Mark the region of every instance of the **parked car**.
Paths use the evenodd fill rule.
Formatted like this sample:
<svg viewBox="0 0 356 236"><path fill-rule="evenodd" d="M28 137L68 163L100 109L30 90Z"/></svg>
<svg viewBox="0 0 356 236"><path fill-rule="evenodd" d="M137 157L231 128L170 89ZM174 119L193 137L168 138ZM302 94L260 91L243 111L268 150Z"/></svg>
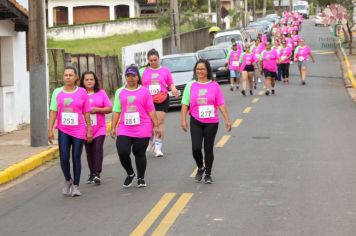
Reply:
<svg viewBox="0 0 356 236"><path fill-rule="evenodd" d="M315 26L320 26L318 25L325 26L329 26L328 24L324 24L323 20L322 13L318 13L315 18Z"/></svg>
<svg viewBox="0 0 356 236"><path fill-rule="evenodd" d="M194 70L194 66L197 61L197 57L195 53L185 53L181 54L174 54L163 56L161 58L161 65L168 67L172 73L174 84L178 90L180 95L178 98L174 97L171 92L169 92L170 100L170 107L177 107L181 106L181 101L183 92L185 87L187 83L193 79Z"/></svg>
<svg viewBox="0 0 356 236"><path fill-rule="evenodd" d="M212 68L213 77L215 77L217 82L224 82L229 80L230 76L230 72L225 67L226 62L227 62L226 58L228 51L226 48L217 46L212 46L214 47L209 47L204 49L197 52L197 57L200 59L204 59L208 60Z"/></svg>
<svg viewBox="0 0 356 236"><path fill-rule="evenodd" d="M259 26L262 26L263 28L263 33L269 35L270 35L272 29L273 23L269 22L271 21L264 20L260 20L255 22L254 22L248 25L248 28Z"/></svg>
<svg viewBox="0 0 356 236"><path fill-rule="evenodd" d="M219 44L226 43L230 42L231 44L231 39L235 39L235 41L241 43L244 47L247 42L251 41L251 37L245 29L239 28L241 29L235 29L231 30L221 31L216 34L215 35L213 43L213 45L217 45Z"/></svg>
<svg viewBox="0 0 356 236"><path fill-rule="evenodd" d="M254 26L248 26L246 29L247 32L249 33L252 40L256 40L259 33L264 33L264 26L260 25L256 25Z"/></svg>

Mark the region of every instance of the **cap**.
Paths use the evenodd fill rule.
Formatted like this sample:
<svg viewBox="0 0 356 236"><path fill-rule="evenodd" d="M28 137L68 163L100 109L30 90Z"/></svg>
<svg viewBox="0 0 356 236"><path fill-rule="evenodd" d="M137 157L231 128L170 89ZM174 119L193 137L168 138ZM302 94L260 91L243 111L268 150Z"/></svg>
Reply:
<svg viewBox="0 0 356 236"><path fill-rule="evenodd" d="M125 72L125 75L131 74L136 76L137 74L138 76L138 69L135 67L128 67Z"/></svg>

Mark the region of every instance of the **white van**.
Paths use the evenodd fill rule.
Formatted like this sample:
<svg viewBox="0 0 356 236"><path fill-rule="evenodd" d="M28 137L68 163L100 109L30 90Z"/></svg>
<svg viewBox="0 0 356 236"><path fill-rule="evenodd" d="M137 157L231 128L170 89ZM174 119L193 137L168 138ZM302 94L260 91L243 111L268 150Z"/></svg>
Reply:
<svg viewBox="0 0 356 236"><path fill-rule="evenodd" d="M299 1L293 4L293 11L295 11L303 15L304 18L308 19L309 17L310 12L309 9L309 3L306 1Z"/></svg>

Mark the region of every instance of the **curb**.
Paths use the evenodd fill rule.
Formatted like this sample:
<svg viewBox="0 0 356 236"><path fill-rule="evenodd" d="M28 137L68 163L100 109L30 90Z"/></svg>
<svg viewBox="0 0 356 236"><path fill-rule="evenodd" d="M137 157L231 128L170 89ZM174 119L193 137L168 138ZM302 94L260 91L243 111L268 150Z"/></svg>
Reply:
<svg viewBox="0 0 356 236"><path fill-rule="evenodd" d="M350 63L344 49L340 40L339 38L338 42L339 40L338 44L339 46L337 50L339 49L340 50L344 60L346 68L345 69L347 72L348 78L351 84L352 89L353 88L356 88L356 80L350 67Z"/></svg>
<svg viewBox="0 0 356 236"><path fill-rule="evenodd" d="M59 157L59 146L55 146L50 148L49 149L38 154L36 154L24 160L12 165L1 171L0 172L0 185L2 185L16 179L17 178L35 169L40 166L44 165L46 163ZM111 131L111 123L107 123L106 127L107 131L107 132Z"/></svg>

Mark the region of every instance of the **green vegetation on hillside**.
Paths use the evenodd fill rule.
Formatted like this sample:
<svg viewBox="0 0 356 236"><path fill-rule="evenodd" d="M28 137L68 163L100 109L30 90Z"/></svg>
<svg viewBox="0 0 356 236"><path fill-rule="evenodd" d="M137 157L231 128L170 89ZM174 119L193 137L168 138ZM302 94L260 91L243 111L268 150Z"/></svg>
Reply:
<svg viewBox="0 0 356 236"><path fill-rule="evenodd" d="M130 34L116 35L108 37L102 38L81 39L75 40L62 41L48 40L48 48L56 48L65 49L66 52L75 54L80 53L89 53L103 56L112 55L117 55L121 58L121 48L129 45L147 41L160 38L167 33L163 30L156 30L158 31L140 32L135 32Z"/></svg>

